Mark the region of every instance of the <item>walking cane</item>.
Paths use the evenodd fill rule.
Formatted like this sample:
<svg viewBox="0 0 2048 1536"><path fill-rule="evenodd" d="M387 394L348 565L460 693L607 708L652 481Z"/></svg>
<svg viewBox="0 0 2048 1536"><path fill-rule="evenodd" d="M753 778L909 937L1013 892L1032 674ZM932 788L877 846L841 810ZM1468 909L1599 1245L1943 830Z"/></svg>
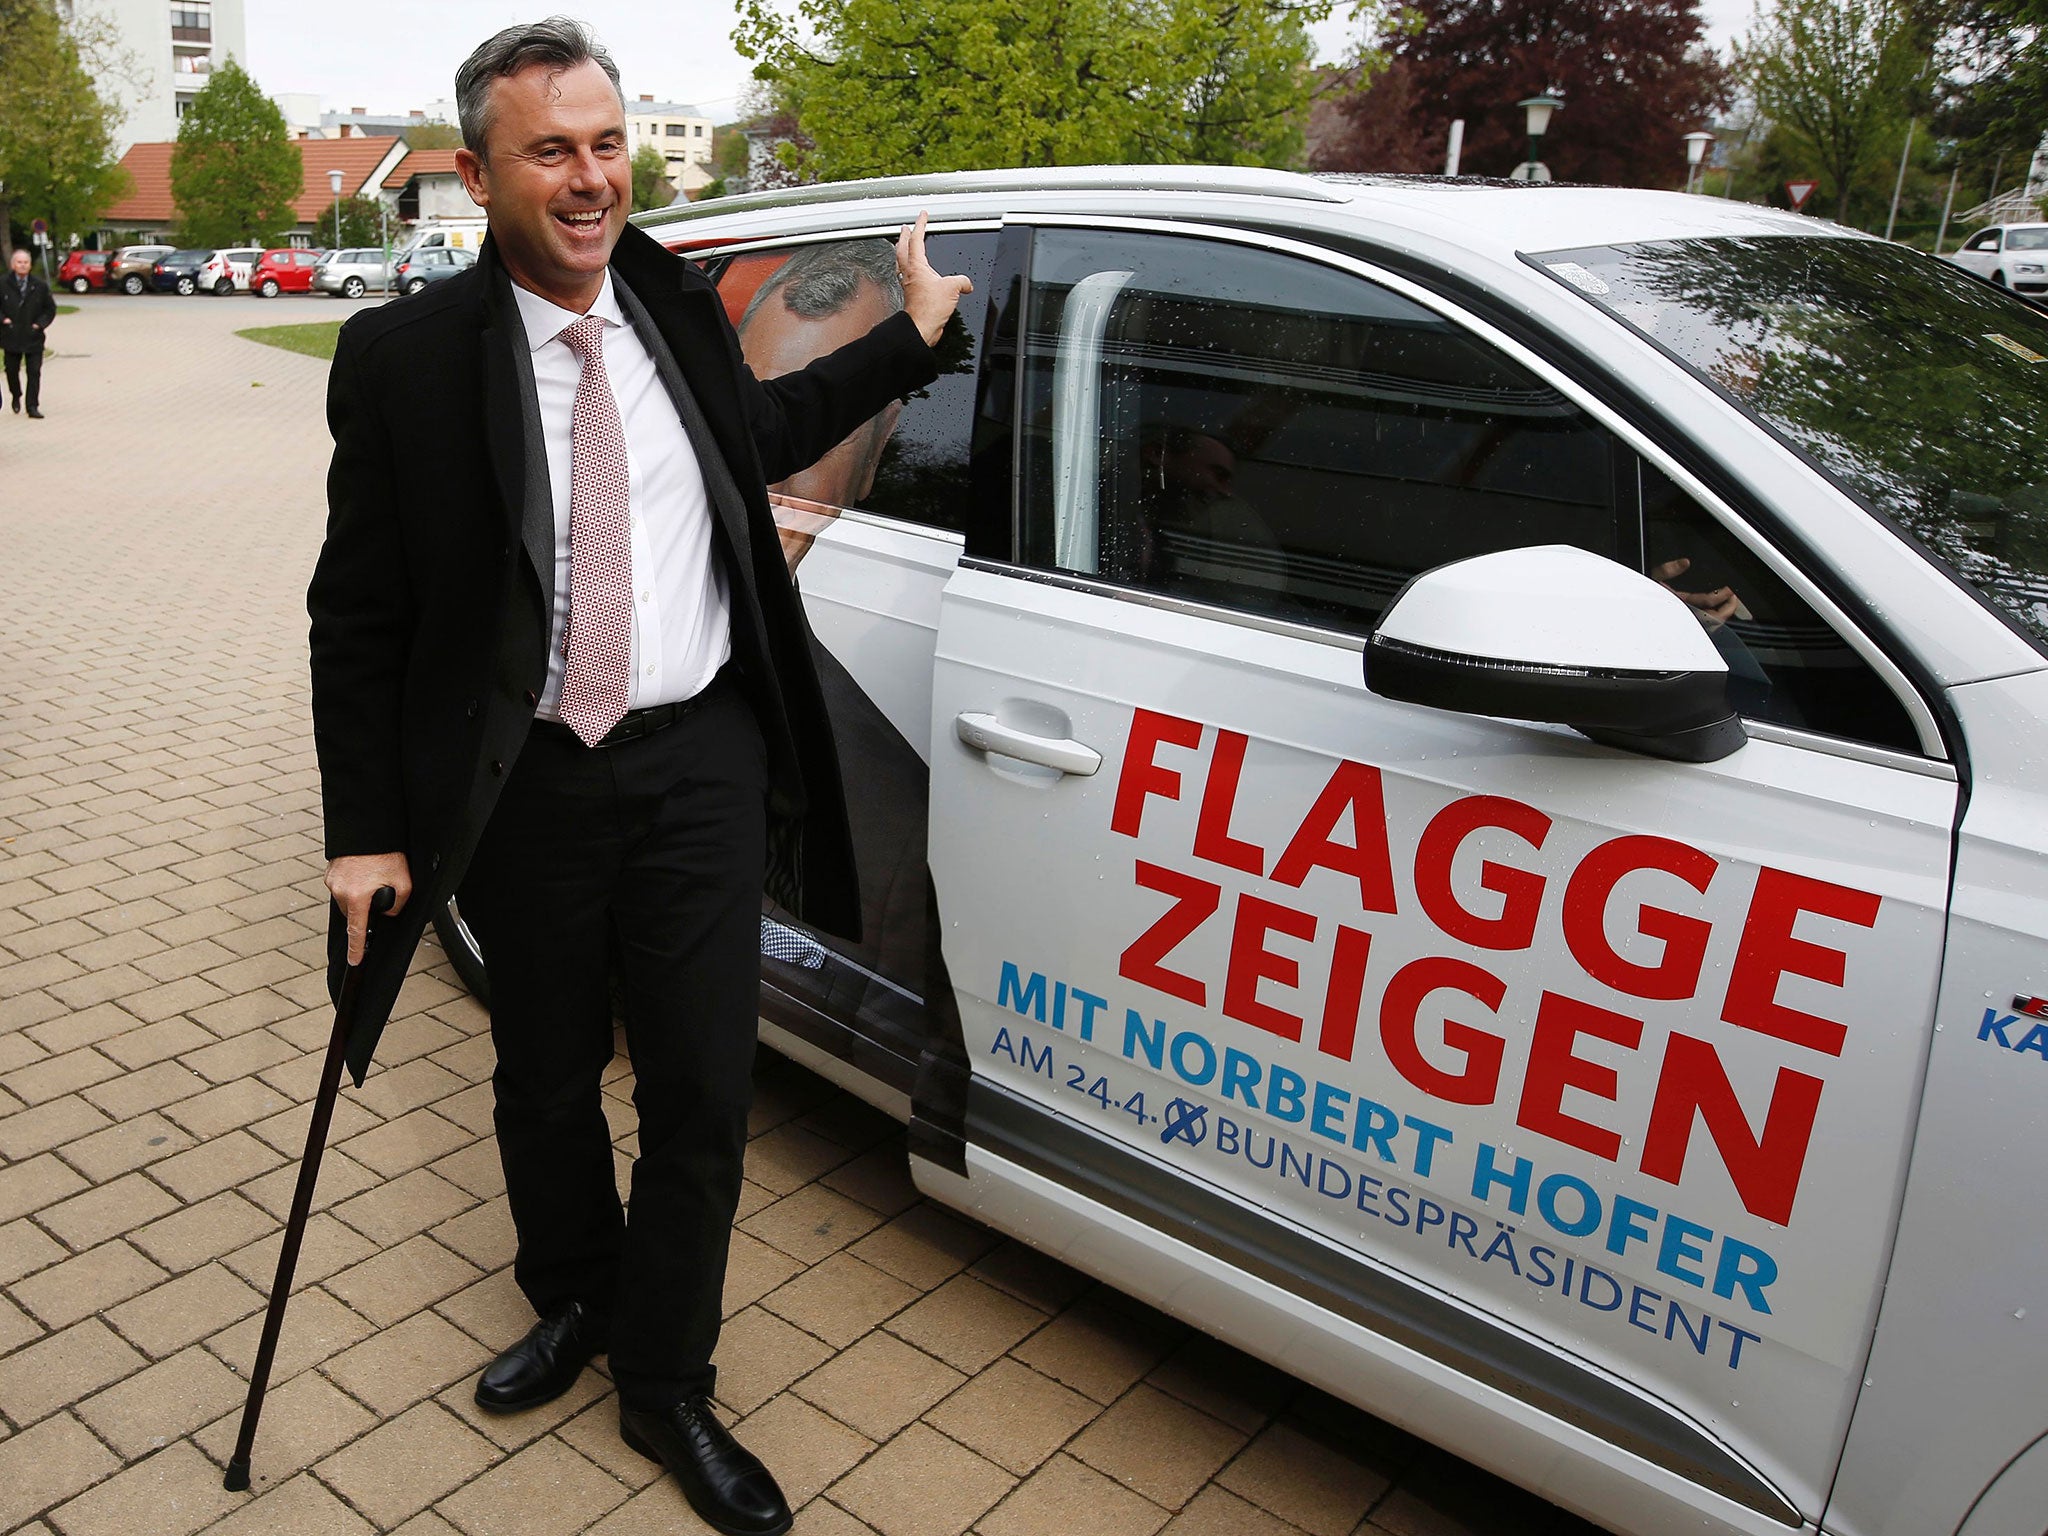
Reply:
<svg viewBox="0 0 2048 1536"><path fill-rule="evenodd" d="M292 1282L338 1092L346 1045L352 1028L362 968L360 963L346 967L336 1006L333 1029L314 1103L295 1193L287 1221L235 1449L227 1465L223 1486L228 1492L246 1491L250 1486L250 1458ZM396 891L388 886L376 890L370 904L370 920L388 911L396 900Z"/></svg>

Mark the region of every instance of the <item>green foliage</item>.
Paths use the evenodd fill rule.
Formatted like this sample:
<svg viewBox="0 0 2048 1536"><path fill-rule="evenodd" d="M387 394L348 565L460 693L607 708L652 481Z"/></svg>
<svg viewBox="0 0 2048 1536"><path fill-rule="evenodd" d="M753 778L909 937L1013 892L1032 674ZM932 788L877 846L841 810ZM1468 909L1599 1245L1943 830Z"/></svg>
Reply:
<svg viewBox="0 0 2048 1536"><path fill-rule="evenodd" d="M131 180L113 155L113 135L121 116L118 108L98 95L77 38L65 28L49 0L5 0L0 5L0 189L0 248L7 247L9 215L24 225L36 218L46 219L58 248L68 236L91 231L106 208L127 192Z"/></svg>
<svg viewBox="0 0 2048 1536"><path fill-rule="evenodd" d="M401 134L410 150L451 149L463 147L459 126L436 121L422 123L406 128Z"/></svg>
<svg viewBox="0 0 2048 1536"><path fill-rule="evenodd" d="M313 235L314 245L335 249L350 247L379 247L383 242L386 225L382 217L382 206L376 199L358 194L340 200L340 231L337 237L334 211L331 205L316 222Z"/></svg>
<svg viewBox="0 0 2048 1536"><path fill-rule="evenodd" d="M748 140L737 124L714 127L713 134L712 162L714 168L720 180L743 176L747 173L750 149Z"/></svg>
<svg viewBox="0 0 2048 1536"><path fill-rule="evenodd" d="M1815 202L1846 223L1859 191L1889 198L1890 180L1910 115L1922 104L1932 76L1931 39L1907 0L1778 0L1768 12L1760 5L1750 33L1736 47L1736 68L1771 127L1774 152L1782 161L1801 161L1821 186Z"/></svg>
<svg viewBox="0 0 2048 1536"><path fill-rule="evenodd" d="M777 0L744 0L733 43L799 124L794 167L805 176L838 179L896 173L1110 162L1291 164L1302 151L1301 117L1314 88L1309 24L1328 18L1337 0L797 0L793 16L777 8Z"/></svg>
<svg viewBox="0 0 2048 1536"><path fill-rule="evenodd" d="M640 145L631 158L632 192L632 212L667 206L674 200L675 188L666 178L666 162L657 145L649 143Z"/></svg>
<svg viewBox="0 0 2048 1536"><path fill-rule="evenodd" d="M728 183L722 175L710 181L699 191L695 200L700 202L728 195Z"/></svg>
<svg viewBox="0 0 2048 1536"><path fill-rule="evenodd" d="M235 331L236 335L252 341L324 360L332 360L336 351L342 321L330 321L248 328Z"/></svg>
<svg viewBox="0 0 2048 1536"><path fill-rule="evenodd" d="M304 183L300 150L291 140L282 113L233 58L222 61L183 118L170 168L172 191L182 220L180 239L199 246L282 245L298 220L294 205Z"/></svg>

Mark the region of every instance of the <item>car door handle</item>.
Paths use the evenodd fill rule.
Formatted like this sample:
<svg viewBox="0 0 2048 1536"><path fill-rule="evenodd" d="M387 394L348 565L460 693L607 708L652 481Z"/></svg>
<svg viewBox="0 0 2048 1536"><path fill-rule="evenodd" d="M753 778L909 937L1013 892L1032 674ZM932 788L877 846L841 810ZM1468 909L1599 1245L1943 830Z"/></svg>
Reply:
<svg viewBox="0 0 2048 1536"><path fill-rule="evenodd" d="M1093 776L1102 763L1101 753L1072 738L1052 738L1029 733L1003 724L994 714L965 711L955 717L957 739L969 747L1014 758L1076 776Z"/></svg>

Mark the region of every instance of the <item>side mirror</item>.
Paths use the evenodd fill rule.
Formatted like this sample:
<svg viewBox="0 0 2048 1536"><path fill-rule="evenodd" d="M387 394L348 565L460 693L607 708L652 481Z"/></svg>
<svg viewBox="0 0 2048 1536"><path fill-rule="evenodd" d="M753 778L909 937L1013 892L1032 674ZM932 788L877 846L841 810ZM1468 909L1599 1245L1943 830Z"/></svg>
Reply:
<svg viewBox="0 0 2048 1536"><path fill-rule="evenodd" d="M1365 681L1372 693L1399 701L1474 714L1565 724L1603 743L1670 760L1707 763L1725 757L1746 742L1746 732L1727 698L1727 665L1690 607L1659 583L1611 560L1566 545L1500 551L1438 567L1412 579L1386 611L1365 649Z"/></svg>

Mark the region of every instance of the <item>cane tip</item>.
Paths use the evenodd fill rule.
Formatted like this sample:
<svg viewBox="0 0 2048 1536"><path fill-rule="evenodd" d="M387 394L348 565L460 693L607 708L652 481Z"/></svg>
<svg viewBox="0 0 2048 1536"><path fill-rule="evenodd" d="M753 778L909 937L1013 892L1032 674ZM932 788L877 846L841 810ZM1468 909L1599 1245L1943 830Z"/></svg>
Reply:
<svg viewBox="0 0 2048 1536"><path fill-rule="evenodd" d="M247 1460L234 1459L229 1462L224 1478L223 1487L226 1492L246 1492L250 1486L250 1469Z"/></svg>

